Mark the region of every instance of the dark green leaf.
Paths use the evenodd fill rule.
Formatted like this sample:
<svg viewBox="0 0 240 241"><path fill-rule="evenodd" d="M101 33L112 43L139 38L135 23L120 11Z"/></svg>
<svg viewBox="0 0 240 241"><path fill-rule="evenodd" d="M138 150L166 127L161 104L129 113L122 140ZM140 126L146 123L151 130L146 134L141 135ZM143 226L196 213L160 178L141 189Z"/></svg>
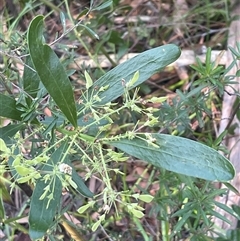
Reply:
<svg viewBox="0 0 240 241"><path fill-rule="evenodd" d="M17 105L15 100L12 98L8 96L1 94L0 95L0 101L1 105L0 112L0 116L15 120L22 120L21 115L24 113L17 109Z"/></svg>
<svg viewBox="0 0 240 241"><path fill-rule="evenodd" d="M72 87L65 71L57 56L53 50L46 44L42 43L43 37L43 16L36 16L32 21L29 28L28 33L28 44L31 58L34 66L43 84L55 102L66 117L73 126L77 127L77 116L75 103L73 93Z"/></svg>
<svg viewBox="0 0 240 241"><path fill-rule="evenodd" d="M60 204L62 188L62 184L60 179L56 176L54 185L53 187L53 183L50 183L50 179L47 183L41 180L37 181L36 187L35 187L32 198L30 208L29 220L30 226L30 235L32 239L37 239L42 237L53 224L53 221L56 214L57 209ZM51 158L46 165L45 164L41 171L52 172L53 170L53 165L57 165L61 161L71 166L68 160L67 155L62 161L63 156L67 150L68 146L68 143L63 143L51 156ZM77 190L83 195L87 197L93 197L93 193L89 190L81 178L77 173L73 167L72 172L72 179L77 185ZM47 185L51 185L51 190L53 190L53 197L54 199L50 201L48 208L47 209L48 199L38 200L43 193L44 189Z"/></svg>
<svg viewBox="0 0 240 241"><path fill-rule="evenodd" d="M29 233L31 238L33 240L42 238L53 223L54 218L56 214L57 208L59 207L61 198L61 191L62 187L61 182L57 176L54 183L55 184L53 188L53 182L50 184L49 182L45 183L44 181L38 181L34 190L31 202L30 209L29 219L30 229ZM48 199L46 198L42 200L38 200L43 193L44 189L47 185L50 185L52 190L53 197L54 199L50 201L49 206L48 203ZM47 207L48 204L48 209Z"/></svg>
<svg viewBox="0 0 240 241"><path fill-rule="evenodd" d="M30 207L29 220L30 230L29 232L31 239L41 239L53 223L54 218L56 214L57 209L60 205L62 189L62 184L60 179L56 175L55 182L51 182L51 180L45 183L43 180L38 180L32 196ZM68 146L65 142L51 155L51 159L48 162L43 168L44 171L52 172L53 168L53 165L59 162L66 151ZM48 203L49 200L45 197L43 200L39 200L40 196L44 193L44 188L50 184L53 196L53 200L50 201L49 206ZM47 207L48 204L48 208Z"/></svg>
<svg viewBox="0 0 240 241"><path fill-rule="evenodd" d="M190 211L184 213L184 214L179 221L175 224L172 234L174 234L180 231L182 227L187 221L188 220L189 220L190 215L191 217L192 210Z"/></svg>
<svg viewBox="0 0 240 241"><path fill-rule="evenodd" d="M124 93L124 87L122 84L122 80L125 80L126 84L134 75L136 71L139 71L139 78L136 82L131 88L134 88L165 67L176 60L180 55L180 49L175 45L169 44L146 51L127 61L119 65L104 75L93 84L92 88L89 89L90 92L96 90L102 87L109 86L105 91L99 93L98 95L102 100L96 104L101 105L112 101L120 96ZM88 96L92 96L90 93Z"/></svg>
<svg viewBox="0 0 240 241"><path fill-rule="evenodd" d="M36 71L34 71L34 68L30 57L28 56L26 60L26 65L24 66L23 83L24 91L29 94L32 98L36 98L38 89L39 87L40 80L38 75ZM28 96L27 101L29 105L32 102L30 98Z"/></svg>
<svg viewBox="0 0 240 241"><path fill-rule="evenodd" d="M81 177L78 174L73 167L72 172L72 179L77 185L77 191L84 196L91 198L92 198L94 194L91 192L85 184ZM67 162L65 163L69 164L71 167L71 164Z"/></svg>
<svg viewBox="0 0 240 241"><path fill-rule="evenodd" d="M6 144L11 144L12 142L12 138L17 132L25 127L25 124L13 124L0 128L0 138L3 139Z"/></svg>
<svg viewBox="0 0 240 241"><path fill-rule="evenodd" d="M180 137L162 134L152 134L152 136L155 140L154 144L160 146L157 147L147 143L147 142L138 138L137 137L131 140L127 139L121 139L117 141L109 141L108 143L120 149L129 154L154 165L177 173L200 178L212 181L226 181L230 180L234 177L235 173L234 167L232 165L226 158L213 149L200 143ZM143 134L141 138L145 138Z"/></svg>

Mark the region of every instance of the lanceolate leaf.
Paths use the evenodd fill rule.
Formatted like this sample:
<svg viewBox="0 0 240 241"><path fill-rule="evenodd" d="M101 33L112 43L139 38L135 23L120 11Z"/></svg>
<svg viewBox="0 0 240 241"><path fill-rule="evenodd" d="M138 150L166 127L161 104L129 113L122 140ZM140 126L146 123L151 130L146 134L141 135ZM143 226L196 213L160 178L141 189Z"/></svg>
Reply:
<svg viewBox="0 0 240 241"><path fill-rule="evenodd" d="M43 43L43 16L36 16L32 21L29 28L28 33L28 44L31 58L36 71L40 78L43 84L55 102L66 117L73 126L77 126L77 118L76 107L74 99L72 87L69 80L67 75L63 67L54 51L48 45Z"/></svg>
<svg viewBox="0 0 240 241"><path fill-rule="evenodd" d="M141 159L158 167L163 168L178 173L213 181L226 181L230 180L234 177L235 171L232 165L228 160L213 149L200 143L180 137L162 134L152 134L152 138L155 138L154 145L149 144L145 141L138 138L137 137L131 140L127 139L122 139L115 141L109 141L108 143L135 157ZM145 138L145 134L140 136Z"/></svg>
<svg viewBox="0 0 240 241"><path fill-rule="evenodd" d="M38 180L36 184L31 201L29 218L30 230L30 235L32 239L38 239L44 236L48 229L53 225L53 221L56 215L57 209L60 205L62 189L62 185L61 181L58 176L55 176L54 182L51 182L51 179L46 182L42 180ZM67 142L61 145L51 156L51 158L45 166L41 170L49 173L53 173L53 165L58 165L59 162L62 161L67 164L71 165L68 160L67 155L64 160L62 160L63 156L67 150L68 146ZM87 197L93 197L93 193L89 190L81 178L73 168L72 171L72 179L77 185L77 190L83 195ZM46 196L42 201L40 198L44 191L44 188L49 185L51 192L46 195L53 194L53 198L48 205L48 200Z"/></svg>
<svg viewBox="0 0 240 241"><path fill-rule="evenodd" d="M49 180L46 182L43 180L38 180L35 187L31 200L29 218L29 232L30 236L33 240L42 238L53 223L54 218L56 215L57 209L60 205L62 189L62 183L58 176L52 177L55 181ZM51 158L48 162L42 169L42 171L46 171L50 173L53 172L53 165L58 163L59 159L60 161L67 148L67 143L63 143L52 155ZM43 200L39 200L44 191L44 188L48 186L49 184L51 192L49 192ZM52 194L53 199L49 203L49 199L46 197L50 194Z"/></svg>
<svg viewBox="0 0 240 241"><path fill-rule="evenodd" d="M137 81L130 87L133 88L145 81L154 74L158 72L165 67L176 60L180 55L180 49L175 45L169 44L146 51L127 61L119 65L113 69L108 72L95 82L90 90L96 92L100 87L109 86L105 91L99 93L98 96L103 100L95 105L104 104L110 102L115 99L122 95L124 92L123 79L126 83L131 80L136 72L139 71L139 77ZM87 96L91 96L90 94Z"/></svg>
<svg viewBox="0 0 240 241"><path fill-rule="evenodd" d="M94 194L91 192L85 184L83 180L75 170L73 167L72 172L72 179L77 185L77 191L81 194L86 197L92 198Z"/></svg>
<svg viewBox="0 0 240 241"><path fill-rule="evenodd" d="M56 211L60 204L62 187L61 182L58 177L56 177L54 183L55 184L53 187L53 182L51 183L47 182L45 184L43 180L37 182L36 186L34 190L31 202L29 219L30 229L29 233L32 240L35 240L43 237L47 231L51 226L53 224L54 218L56 214ZM44 200L39 200L44 191L44 189L48 184L52 190L53 199L51 200L49 204L48 205L48 200L46 196Z"/></svg>

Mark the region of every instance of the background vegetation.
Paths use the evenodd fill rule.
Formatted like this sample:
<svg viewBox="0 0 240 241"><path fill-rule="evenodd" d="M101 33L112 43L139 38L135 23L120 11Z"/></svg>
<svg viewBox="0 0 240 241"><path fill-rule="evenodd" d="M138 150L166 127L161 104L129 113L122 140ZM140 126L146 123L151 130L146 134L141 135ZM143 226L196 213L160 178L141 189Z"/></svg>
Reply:
<svg viewBox="0 0 240 241"><path fill-rule="evenodd" d="M233 209L217 201L219 196L226 195L229 189L238 192L228 182L235 172L227 161L207 146L228 156L229 151L220 143L227 133L235 133L230 121L224 133L218 133L224 87L232 83L232 78L228 76L229 69L219 64L222 58L221 54L211 61L212 50L227 49L227 32L230 21L231 2L225 1L190 1L180 5L175 1L41 1L2 1L0 6L1 16L1 67L0 79L1 97L1 127L0 132L1 144L1 200L0 211L2 240L28 240L40 238L48 240L214 240L238 240L238 229L224 230L215 226L214 217L229 222L225 217L215 211L216 205L238 219L238 208ZM180 56L179 47L184 50L191 49L196 54L207 54L205 65L199 59L191 66L168 65ZM200 153L203 157L208 154L209 166L198 164L184 167L176 162L171 166L171 158L181 162L181 156L189 155L191 162L201 158ZM164 146L164 141L168 141L165 147L171 156L164 165L158 163L157 148ZM119 65L123 57L130 53L143 53L126 65ZM240 55L240 45L236 50L232 49L236 64ZM219 189L213 184L215 180L225 182L225 188ZM53 61L42 68L48 54ZM42 43L41 27L46 42L51 48ZM151 52L143 52L162 45L166 47L155 49ZM107 95L104 100L102 91L109 91ZM131 148L137 142L139 149ZM111 83L120 83L113 88ZM73 90L74 98L68 94ZM73 127L82 126L80 131ZM69 76L71 83L65 81Z"/></svg>

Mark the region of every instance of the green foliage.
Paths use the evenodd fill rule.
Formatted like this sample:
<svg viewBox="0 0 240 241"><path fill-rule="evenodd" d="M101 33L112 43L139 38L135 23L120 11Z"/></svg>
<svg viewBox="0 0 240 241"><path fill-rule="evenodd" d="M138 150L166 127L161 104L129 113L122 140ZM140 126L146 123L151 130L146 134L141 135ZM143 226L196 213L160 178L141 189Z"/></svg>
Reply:
<svg viewBox="0 0 240 241"><path fill-rule="evenodd" d="M27 32L27 44L23 50L28 52L25 61L20 93L15 97L8 93L0 94L0 102L4 103L4 107L0 110L0 116L13 120L8 126L0 128L1 176L7 172L11 174L11 191L18 185L25 184L32 189L29 217L29 233L32 240L40 239L47 235L51 235L67 209L63 207L61 201L62 191L66 190L82 200L83 205L77 209L77 214L85 217L94 210L98 213L98 218L90 225L93 232L101 226L110 222L110 211L114 208L115 218L128 214L147 241L149 237L138 220L144 217L144 203L154 202L156 212L161 222L162 240L172 240L181 237L181 232L185 229L189 231L192 241L197 237L208 241L207 231L212 231L213 224L210 218L215 216L229 223L225 217L215 212L213 207L217 206L238 218L237 212L214 201L215 197L226 194L226 190L215 190L209 181L229 181L236 175L232 164L214 149L218 149L225 132L219 138L208 143L212 148L195 141L173 135L153 133L154 128L167 129L174 134L184 134L189 125L192 114L203 128L202 114L210 112L208 102L212 97L211 93L214 89L222 96L225 84L232 82L225 77L229 69L225 70L216 62L211 62L211 49L208 49L205 66L198 60L196 66L192 66L199 76L189 91L177 91L178 96L173 100L173 104L167 103L165 96L154 96L143 100L139 95L139 86L150 77L176 60L180 55L180 48L173 44L165 45L148 50L121 64L97 78L85 68L83 76L86 82L81 91L79 99L75 98L73 88L68 76L68 70L63 60L59 58L50 45L43 41L43 16L37 16L32 20ZM160 188L155 197L143 189L141 195L126 187L120 191L115 188L111 180L119 176L123 182L126 174L119 165L124 165L129 158L129 155L144 161L153 168L152 176L159 175ZM110 42L120 41L118 53L120 57L127 49L125 42L121 42L116 32L112 31L104 38ZM91 193L86 183L92 177L96 177L102 182L103 188L99 193ZM7 222L3 204L4 196L10 199L4 187L0 194L0 214L2 219ZM90 10L98 11L112 7L112 0L94 7L92 0ZM83 28L97 39L98 35L89 26L81 25L79 21L75 27ZM60 14L65 34L71 34L66 29L66 20L64 14ZM51 112L51 116L43 116L46 106ZM103 42L99 41L97 48L104 52ZM119 121L124 116L131 116L127 122ZM84 181L79 175L79 169L84 171ZM161 108L150 105L161 103ZM238 60L237 52L232 50ZM2 177L1 182L8 182ZM23 151L27 149L27 154Z"/></svg>
<svg viewBox="0 0 240 241"><path fill-rule="evenodd" d="M73 94L72 88L70 82L66 73L63 67L54 51L47 45L42 43L43 33L43 16L37 16L31 23L29 27L28 36L28 45L31 58L36 71L41 81L50 95L71 124L75 127L77 126L77 118L76 107Z"/></svg>
<svg viewBox="0 0 240 241"><path fill-rule="evenodd" d="M108 143L131 155L148 162L158 167L171 171L191 176L213 181L224 181L232 179L234 175L234 169L230 162L216 151L206 146L196 142L179 137L161 134L148 134L150 133L139 134L133 133L134 137L132 138L122 138L119 141L117 136L114 141L110 140Z"/></svg>

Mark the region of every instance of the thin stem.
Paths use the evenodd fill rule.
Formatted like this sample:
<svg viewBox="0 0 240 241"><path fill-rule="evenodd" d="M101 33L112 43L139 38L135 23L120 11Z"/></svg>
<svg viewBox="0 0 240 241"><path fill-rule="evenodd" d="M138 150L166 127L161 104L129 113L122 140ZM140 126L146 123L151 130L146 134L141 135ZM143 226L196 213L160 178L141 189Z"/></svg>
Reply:
<svg viewBox="0 0 240 241"><path fill-rule="evenodd" d="M108 173L105 161L102 150L102 147L100 143L98 143L98 146L100 154L102 166L104 170L105 178L104 176L106 186L111 190L112 189L109 176L108 177Z"/></svg>
<svg viewBox="0 0 240 241"><path fill-rule="evenodd" d="M70 151L70 150L74 143L76 138L77 138L78 134L77 132L73 137L71 142L68 147L63 156L61 162L63 161Z"/></svg>

